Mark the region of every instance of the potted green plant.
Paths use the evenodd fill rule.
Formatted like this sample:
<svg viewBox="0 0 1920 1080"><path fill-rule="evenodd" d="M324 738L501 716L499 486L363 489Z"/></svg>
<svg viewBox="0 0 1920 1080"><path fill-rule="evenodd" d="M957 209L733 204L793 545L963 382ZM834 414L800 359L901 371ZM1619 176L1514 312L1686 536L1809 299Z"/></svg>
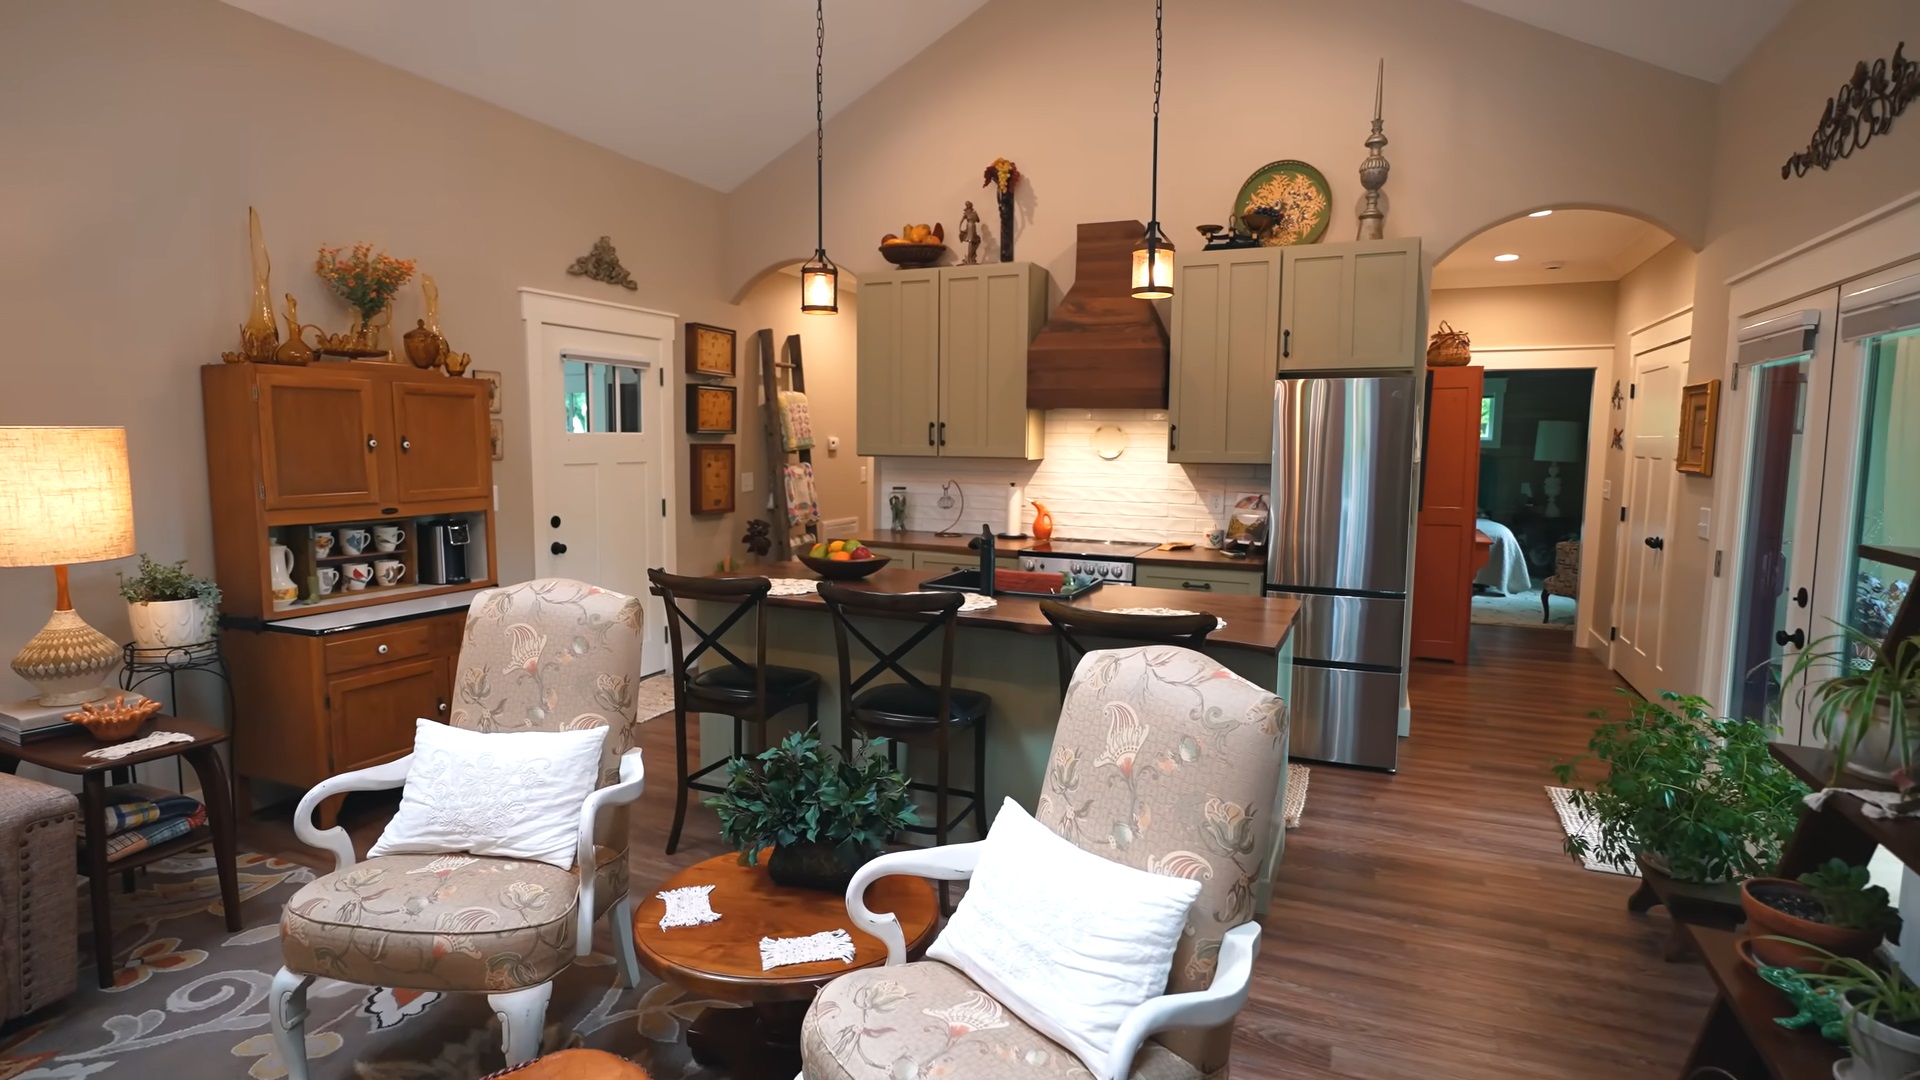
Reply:
<svg viewBox="0 0 1920 1080"><path fill-rule="evenodd" d="M871 749L849 762L824 750L815 730L792 733L751 761L737 759L729 763L727 789L705 802L719 813L724 838L739 850L743 864L756 865L764 849L772 847L767 869L775 883L842 892L859 866L872 857L905 826L919 823L904 775Z"/></svg>
<svg viewBox="0 0 1920 1080"><path fill-rule="evenodd" d="M1855 1057L1848 1080L1904 1080L1920 1070L1920 990L1897 966L1883 970L1861 959L1827 954L1824 971L1803 973L1804 980L1812 986L1833 988L1841 995L1847 1019L1848 1043ZM1816 954L1826 952L1805 942L1792 942Z"/></svg>
<svg viewBox="0 0 1920 1080"><path fill-rule="evenodd" d="M1898 930L1901 921L1885 888L1872 884L1866 866L1852 866L1836 857L1820 868L1792 880L1777 878L1750 878L1741 884L1741 902L1747 918L1747 932L1755 958L1770 966L1816 969L1822 966L1822 956L1837 955L1866 959L1886 936ZM1819 952L1809 952L1795 942L1810 942Z"/></svg>
<svg viewBox="0 0 1920 1080"><path fill-rule="evenodd" d="M137 649L156 650L189 647L210 642L215 634L221 591L214 581L191 574L185 560L169 564L158 563L142 552L137 572L131 578L122 574L120 592L129 605L129 619Z"/></svg>
<svg viewBox="0 0 1920 1080"><path fill-rule="evenodd" d="M1884 781L1911 764L1913 746L1920 736L1911 719L1920 703L1920 637L1910 637L1888 645L1861 630L1842 624L1839 632L1816 640L1798 655L1782 680L1787 688L1818 671L1837 672L1810 687L1813 733L1828 744L1833 754L1832 783L1838 784L1844 769Z"/></svg>
<svg viewBox="0 0 1920 1080"><path fill-rule="evenodd" d="M1775 864L1795 826L1806 788L1768 753L1769 728L1757 723L1713 716L1702 698L1665 693L1656 701L1633 700L1628 719L1604 723L1591 735L1587 754L1553 766L1560 783L1576 788L1570 801L1597 822L1597 841L1569 835L1564 848L1571 854L1629 863L1638 857L1675 880L1707 884L1733 881L1763 873ZM1589 791L1577 788L1583 764L1605 765L1607 771Z"/></svg>

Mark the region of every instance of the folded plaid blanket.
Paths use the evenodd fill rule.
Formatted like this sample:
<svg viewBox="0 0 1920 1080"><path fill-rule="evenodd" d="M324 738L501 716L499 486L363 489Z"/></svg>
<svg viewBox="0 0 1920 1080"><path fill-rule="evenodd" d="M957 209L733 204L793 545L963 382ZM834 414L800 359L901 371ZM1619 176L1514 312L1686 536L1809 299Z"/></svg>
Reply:
<svg viewBox="0 0 1920 1080"><path fill-rule="evenodd" d="M106 804L103 824L108 836L107 848L109 862L187 834L207 821L204 805L191 797L142 784L124 784L108 788L105 793Z"/></svg>
<svg viewBox="0 0 1920 1080"><path fill-rule="evenodd" d="M194 812L186 816L167 817L109 837L107 841L107 858L110 863L135 853L186 835L207 821L206 810L196 802Z"/></svg>

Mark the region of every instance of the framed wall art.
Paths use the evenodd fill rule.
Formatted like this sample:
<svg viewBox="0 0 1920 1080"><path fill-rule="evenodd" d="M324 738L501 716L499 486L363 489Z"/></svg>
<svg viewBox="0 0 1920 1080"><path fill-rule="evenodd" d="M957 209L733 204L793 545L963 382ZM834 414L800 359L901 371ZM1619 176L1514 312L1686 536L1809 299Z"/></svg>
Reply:
<svg viewBox="0 0 1920 1080"><path fill-rule="evenodd" d="M496 416L502 413L501 385L502 375L497 371L473 369L470 376L475 380L487 384L487 400L489 413Z"/></svg>
<svg viewBox="0 0 1920 1080"><path fill-rule="evenodd" d="M737 432L737 393L734 387L709 384L689 384L686 388L686 430L688 434L731 434Z"/></svg>
<svg viewBox="0 0 1920 1080"><path fill-rule="evenodd" d="M735 510L735 448L734 444L692 444L689 455L691 476L692 510L693 514L722 514Z"/></svg>
<svg viewBox="0 0 1920 1080"><path fill-rule="evenodd" d="M504 441L503 422L501 417L496 416L489 418L489 437L492 460L497 461L504 460Z"/></svg>
<svg viewBox="0 0 1920 1080"><path fill-rule="evenodd" d="M686 373L731 378L737 375L736 354L736 335L734 330L689 322L685 324L686 336Z"/></svg>
<svg viewBox="0 0 1920 1080"><path fill-rule="evenodd" d="M1711 379L1683 387L1680 414L1679 446L1675 464L1678 472L1708 477L1713 473L1720 379Z"/></svg>

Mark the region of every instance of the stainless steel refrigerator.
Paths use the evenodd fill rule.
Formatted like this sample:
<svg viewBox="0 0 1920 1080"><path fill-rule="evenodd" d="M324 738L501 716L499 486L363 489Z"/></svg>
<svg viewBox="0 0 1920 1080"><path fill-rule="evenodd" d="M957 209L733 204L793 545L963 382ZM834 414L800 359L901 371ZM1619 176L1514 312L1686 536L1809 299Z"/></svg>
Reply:
<svg viewBox="0 0 1920 1080"><path fill-rule="evenodd" d="M1294 637L1291 755L1297 758L1389 770L1396 768L1399 721L1405 687L1418 383L1411 375L1363 378L1284 378L1277 381L1267 584L1268 595L1296 599L1302 606Z"/></svg>

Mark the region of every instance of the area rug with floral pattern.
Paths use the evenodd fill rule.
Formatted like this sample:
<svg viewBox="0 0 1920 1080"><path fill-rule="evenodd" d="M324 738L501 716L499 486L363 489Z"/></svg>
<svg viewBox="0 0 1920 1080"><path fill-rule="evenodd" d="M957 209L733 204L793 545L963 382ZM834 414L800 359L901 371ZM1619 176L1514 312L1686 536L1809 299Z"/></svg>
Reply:
<svg viewBox="0 0 1920 1080"><path fill-rule="evenodd" d="M282 906L315 872L298 864L244 851L238 859L244 930L228 932L211 854L201 849L151 865L130 895L116 891L112 903L114 986L100 990L91 965L81 971L79 992L0 1033L0 1080L50 1080L96 1076L209 1078L241 1076L274 1080L288 1075L272 1037L266 1002L271 978L281 965L278 922ZM312 1080L471 1080L503 1067L499 1027L483 997L360 986L321 978L309 989L308 1052ZM549 1006L544 1049L589 1045L634 1060L658 1078L719 1077L693 1063L683 1040L685 1027L710 1003L643 976L640 988L619 989L604 919L596 931L596 951L560 975ZM90 926L82 889L80 926ZM91 948L82 940L82 963Z"/></svg>

